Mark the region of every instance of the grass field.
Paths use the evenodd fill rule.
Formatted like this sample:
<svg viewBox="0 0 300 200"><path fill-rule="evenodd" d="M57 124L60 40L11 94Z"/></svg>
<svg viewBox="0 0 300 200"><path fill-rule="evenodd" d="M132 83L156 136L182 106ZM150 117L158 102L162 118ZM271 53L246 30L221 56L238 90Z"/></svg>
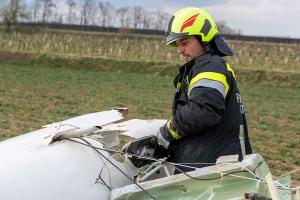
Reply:
<svg viewBox="0 0 300 200"><path fill-rule="evenodd" d="M35 65L23 62L27 64L9 62L3 59L0 63L0 140L38 129L43 125L79 115L108 109L115 106L124 106L129 108L129 118L140 118L144 119L157 118L167 118L171 110L171 103L173 96L173 76L157 75L154 69L138 71L134 68L126 70L98 70L94 67L88 68L73 67L68 65L60 67L48 63ZM265 83L261 84L249 81L244 83L240 81L240 89L245 103L251 140L255 151L261 154L267 161L275 175L279 175L290 170L300 167L300 91L298 87L279 86ZM293 178L300 180L299 174ZM99 66L100 69L106 69L106 66ZM174 74L177 69L174 67Z"/></svg>

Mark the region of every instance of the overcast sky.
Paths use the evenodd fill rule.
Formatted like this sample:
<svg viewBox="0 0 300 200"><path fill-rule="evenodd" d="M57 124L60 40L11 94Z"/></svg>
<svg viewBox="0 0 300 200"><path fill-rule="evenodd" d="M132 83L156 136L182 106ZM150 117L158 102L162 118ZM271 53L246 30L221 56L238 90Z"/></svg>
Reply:
<svg viewBox="0 0 300 200"><path fill-rule="evenodd" d="M131 0L109 0L115 7L128 6L142 6L148 10L162 10L172 14L178 9L183 7L190 6L202 7L206 9L216 21L224 20L229 27L242 30L242 34L247 35L274 36L285 37L300 38L300 0L175 0L149 0L145 1Z"/></svg>
<svg viewBox="0 0 300 200"><path fill-rule="evenodd" d="M300 0L175 0L146 0L142 1L134 0L102 0L102 2L109 1L116 8L127 6L131 7L136 6L142 6L144 9L153 11L160 10L167 12L171 15L180 8L189 6L202 7L206 9L216 21L226 21L227 25L232 28L241 30L243 35L271 36L280 37L300 38ZM55 1L64 2L67 0L56 0ZM27 2L31 2L33 0L24 0ZM67 7L65 7L67 13Z"/></svg>

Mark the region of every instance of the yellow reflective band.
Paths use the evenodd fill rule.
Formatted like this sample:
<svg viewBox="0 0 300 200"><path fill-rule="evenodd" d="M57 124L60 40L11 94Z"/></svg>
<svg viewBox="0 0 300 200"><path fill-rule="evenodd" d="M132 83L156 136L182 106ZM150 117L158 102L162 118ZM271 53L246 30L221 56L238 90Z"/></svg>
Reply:
<svg viewBox="0 0 300 200"><path fill-rule="evenodd" d="M187 74L186 78L185 78L188 83L189 79L188 81L189 78Z"/></svg>
<svg viewBox="0 0 300 200"><path fill-rule="evenodd" d="M227 70L232 73L233 76L236 81L236 77L234 72L228 63L226 63Z"/></svg>
<svg viewBox="0 0 300 200"><path fill-rule="evenodd" d="M223 84L225 88L225 96L226 96L229 89L229 86L226 80L226 76L222 74L214 72L202 72L204 73L200 73L192 79L189 85L188 90L189 92L193 85L193 84L202 79L207 79L217 81Z"/></svg>
<svg viewBox="0 0 300 200"><path fill-rule="evenodd" d="M181 82L178 82L177 84L177 88L180 88L181 86Z"/></svg>
<svg viewBox="0 0 300 200"><path fill-rule="evenodd" d="M167 127L169 131L173 138L178 139L182 138L178 135L179 134L175 132L170 126L170 125L172 118L167 122Z"/></svg>

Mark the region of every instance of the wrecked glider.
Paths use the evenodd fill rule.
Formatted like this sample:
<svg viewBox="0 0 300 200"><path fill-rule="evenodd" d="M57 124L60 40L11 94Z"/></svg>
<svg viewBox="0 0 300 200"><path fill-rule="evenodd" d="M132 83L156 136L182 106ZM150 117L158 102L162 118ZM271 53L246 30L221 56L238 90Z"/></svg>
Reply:
<svg viewBox="0 0 300 200"><path fill-rule="evenodd" d="M216 164L208 167L201 168L185 173L173 175L176 164L167 162L164 158L155 158L155 149L151 147L151 141L156 131L167 121L163 120L142 120L136 119L124 120L120 110L111 110L84 115L44 126L42 129L0 142L0 199L7 200L72 200L95 200L158 199L171 200L175 199L186 200L257 199L277 199L290 200L295 199L300 200L300 187L290 187L290 176L284 176L277 180L273 180L267 165L261 156L257 154L246 155L242 163L238 161L236 156L232 155L219 158ZM116 150L120 136L130 137L133 141L124 146L122 151ZM144 156L137 156L142 151Z"/></svg>

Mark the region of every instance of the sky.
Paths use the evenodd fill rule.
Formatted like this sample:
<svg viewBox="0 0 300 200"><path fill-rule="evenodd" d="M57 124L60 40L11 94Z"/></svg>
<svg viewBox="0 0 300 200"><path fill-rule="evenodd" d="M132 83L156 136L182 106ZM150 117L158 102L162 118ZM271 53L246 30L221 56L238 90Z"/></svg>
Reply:
<svg viewBox="0 0 300 200"><path fill-rule="evenodd" d="M109 0L115 7L130 6L142 6L147 10L161 10L170 13L171 15L180 8L189 6L198 7L202 7L208 11L215 21L225 21L228 26L232 28L241 30L243 35L268 36L283 37L300 38L300 0L175 0L150 0L146 1L128 0Z"/></svg>
<svg viewBox="0 0 300 200"><path fill-rule="evenodd" d="M145 1L137 0L100 0L104 2L108 1L116 8L127 6L129 7L140 6L149 11L155 11L160 10L173 15L175 11L181 8L190 6L197 7L201 7L207 10L210 15L212 16L215 21L225 21L227 26L236 30L241 30L242 35L259 36L288 37L293 38L300 38L300 0L175 0L143 0ZM32 2L32 0L24 0L27 2ZM58 1L62 2L67 0Z"/></svg>

